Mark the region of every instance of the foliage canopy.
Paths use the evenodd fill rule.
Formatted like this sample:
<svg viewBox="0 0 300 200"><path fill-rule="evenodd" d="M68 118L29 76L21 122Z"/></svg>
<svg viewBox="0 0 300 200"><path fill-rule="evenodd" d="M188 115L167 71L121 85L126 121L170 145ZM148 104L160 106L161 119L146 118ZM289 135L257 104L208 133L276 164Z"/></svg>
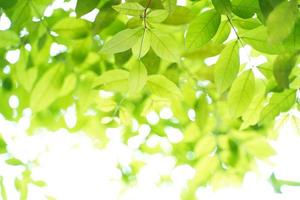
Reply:
<svg viewBox="0 0 300 200"><path fill-rule="evenodd" d="M154 135L167 139L165 130L170 127L180 130L183 135L182 141L172 143L172 150L166 151L159 144L153 147L148 146L145 141L136 150L146 154L161 152L175 156L178 164L186 163L194 167L196 171L195 178L191 181L187 191L183 192L183 199L192 199L197 186L209 184L217 187L240 182L246 172L254 168L256 159L266 159L275 153L267 140L277 137L274 128L275 118L284 113L296 109L300 110L299 96L300 80L300 35L299 0L187 0L184 6L176 4L176 0L127 0L123 3L119 0L78 0L75 10L54 9L51 14L44 15L46 8L53 2L49 0L0 0L0 14L8 17L11 23L9 28L0 32L0 112L7 120L18 121L30 107L31 113L31 122L28 132L33 134L39 127L54 130L65 128L72 132L83 131L100 141L100 146L104 147L108 141L105 133L105 129L122 126L124 144L138 133L133 124L148 124L152 130L144 141ZM172 109L173 117L162 118L156 123L150 123L146 116L153 112L159 113L165 107ZM71 107L76 108L76 123L69 125L65 119L65 111ZM86 20L85 14L100 10L94 20ZM12 52L20 56L15 63L7 56ZM5 141L0 139L1 154L6 152ZM53 54L53 49L59 45L65 47L60 51ZM12 105L11 101L17 96L18 101L17 105ZM263 58L263 62L254 62L259 58ZM23 178L28 182L29 178Z"/></svg>

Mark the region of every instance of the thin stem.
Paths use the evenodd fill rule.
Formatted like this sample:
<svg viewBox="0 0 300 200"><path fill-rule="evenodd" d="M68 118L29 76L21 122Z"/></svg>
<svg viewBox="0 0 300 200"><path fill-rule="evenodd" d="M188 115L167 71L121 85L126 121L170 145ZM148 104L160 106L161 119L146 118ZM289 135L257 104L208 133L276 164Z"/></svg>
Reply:
<svg viewBox="0 0 300 200"><path fill-rule="evenodd" d="M226 14L227 19L235 34L239 43L241 44L242 48L246 47L245 46L235 27L232 22L231 18L227 15ZM251 63L251 59L250 55L246 54L247 56L247 60L248 60L247 62L251 65L251 69L252 68L256 67Z"/></svg>

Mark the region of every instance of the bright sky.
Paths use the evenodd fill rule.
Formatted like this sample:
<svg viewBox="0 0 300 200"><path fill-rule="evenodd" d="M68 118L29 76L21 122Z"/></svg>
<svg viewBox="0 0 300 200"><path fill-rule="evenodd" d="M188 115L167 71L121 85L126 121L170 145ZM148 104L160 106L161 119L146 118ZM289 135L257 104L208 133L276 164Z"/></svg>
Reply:
<svg viewBox="0 0 300 200"><path fill-rule="evenodd" d="M33 177L45 181L48 186L42 189L32 186L29 191L29 200L46 200L46 196L52 196L59 200L145 200L180 200L179 191L194 174L193 169L187 165L175 166L175 159L158 154L151 156L145 156L135 148L137 143L143 140L149 128L144 126L140 127L140 135L132 140L129 147L121 143L117 128L108 134L111 140L107 148L103 149L96 148L91 138L83 134L70 134L63 130L54 133L43 130L38 131L35 135L29 137L26 133L29 121L30 111L26 111L25 116L17 123L8 122L0 116L0 132L4 137L8 144L9 151L16 157L27 163L38 158L39 166L32 166ZM210 188L202 188L198 190L199 200L222 200L226 199L237 200L269 199L276 200L298 200L300 195L300 188L294 187L283 187L283 194L275 194L270 184L266 180L273 171L281 179L300 181L300 162L298 158L300 150L300 137L296 133L291 124L287 124L282 130L278 141L272 143L278 154L271 159L269 164L259 162L259 169L257 173L252 172L248 173L243 184L240 188L226 188L215 192ZM140 159L145 161L146 165L137 176L137 184L129 187L121 183L121 171L116 167L119 162L125 165L134 159ZM19 194L14 187L14 178L20 175L22 169L6 165L4 161L8 155L0 155L0 175L4 177L9 199L18 199ZM171 130L169 140L161 140L154 138L148 141L149 145L160 141L167 150L170 146L170 142L178 142L181 138L181 134ZM60 7L67 9L76 7L76 0L65 3L61 0L57 0L54 4L45 11L45 15L51 15L53 9ZM170 175L173 182L169 184L157 186L160 175ZM7 30L10 26L10 20L2 14L0 22L0 30ZM6 57L12 64L18 60L18 51L10 51ZM52 47L52 55L64 50L64 46L55 43ZM247 58L251 49L245 48L241 52L244 62L248 62ZM83 17L92 21L98 11L95 10ZM10 104L17 107L18 102L17 97L12 97ZM255 58L250 61L256 63L264 62L264 58ZM158 118L156 114L149 115L149 120L155 122ZM206 60L207 64L215 62L216 58ZM179 2L184 5L184 0ZM164 112L167 117L168 112Z"/></svg>

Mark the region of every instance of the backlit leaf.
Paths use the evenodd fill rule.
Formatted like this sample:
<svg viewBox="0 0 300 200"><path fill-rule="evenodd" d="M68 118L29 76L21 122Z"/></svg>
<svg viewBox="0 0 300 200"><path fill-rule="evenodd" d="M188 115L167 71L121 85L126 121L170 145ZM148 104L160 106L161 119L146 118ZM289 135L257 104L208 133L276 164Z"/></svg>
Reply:
<svg viewBox="0 0 300 200"><path fill-rule="evenodd" d="M228 95L228 105L230 113L232 117L232 118L236 118L242 115L247 109L251 102L254 95L255 89L255 79L252 70L248 70L248 71L243 72L233 83Z"/></svg>
<svg viewBox="0 0 300 200"><path fill-rule="evenodd" d="M215 70L214 72L215 82L217 89L220 94L227 90L231 85L236 77L239 71L240 64L239 59L239 49L238 44L237 42L233 42L227 46L222 52L215 66L214 65Z"/></svg>
<svg viewBox="0 0 300 200"><path fill-rule="evenodd" d="M148 77L147 85L151 92L153 94L160 97L167 98L181 98L182 95L181 92L177 86L172 82L162 75L158 75L160 74L156 75L152 75Z"/></svg>
<svg viewBox="0 0 300 200"><path fill-rule="evenodd" d="M108 53L110 54L122 52L127 50L134 46L137 41L142 36L143 32L144 31L140 28L135 28L137 29L127 29L120 32L115 35L107 42L106 42L101 50L104 53Z"/></svg>
<svg viewBox="0 0 300 200"><path fill-rule="evenodd" d="M201 47L213 38L213 37L216 33L219 27L221 18L219 14L215 11L211 10L200 14L190 25L187 31L186 40L186 49L189 50L193 50Z"/></svg>
<svg viewBox="0 0 300 200"><path fill-rule="evenodd" d="M298 16L298 5L296 0L292 0L290 1L285 1L281 3L272 11L268 17L267 21L267 25L269 38L269 42L274 43L278 43L282 41L292 32L293 28Z"/></svg>
<svg viewBox="0 0 300 200"><path fill-rule="evenodd" d="M284 112L288 110L295 104L296 92L295 90L285 90L284 92L278 93L274 93L271 98L269 103L262 111L260 117L260 122L263 123L272 120L282 112Z"/></svg>

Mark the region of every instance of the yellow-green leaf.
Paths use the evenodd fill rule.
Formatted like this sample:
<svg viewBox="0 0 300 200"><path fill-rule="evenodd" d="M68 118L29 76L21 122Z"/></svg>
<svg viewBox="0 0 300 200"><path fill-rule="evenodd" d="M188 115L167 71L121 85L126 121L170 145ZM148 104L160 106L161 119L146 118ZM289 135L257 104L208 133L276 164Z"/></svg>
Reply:
<svg viewBox="0 0 300 200"><path fill-rule="evenodd" d="M147 71L144 65L141 61L136 61L138 62L135 62L130 71L129 76L129 92L128 90L129 95L133 95L138 94L141 92L145 85L147 81Z"/></svg>
<svg viewBox="0 0 300 200"><path fill-rule="evenodd" d="M298 4L297 0L292 0L290 1L285 1L279 4L269 15L267 19L267 25L269 38L269 42L274 43L278 43L284 40L292 31L294 27L294 25L298 17Z"/></svg>
<svg viewBox="0 0 300 200"><path fill-rule="evenodd" d="M218 29L220 24L221 16L214 10L210 10L200 14L190 25L187 31L185 44L187 50L193 50L201 47L205 44L211 40L216 33Z"/></svg>
<svg viewBox="0 0 300 200"><path fill-rule="evenodd" d="M232 118L236 118L242 115L246 110L250 104L255 92L255 79L252 70L248 70L244 72L234 81L232 86L229 92L228 99L228 107Z"/></svg>
<svg viewBox="0 0 300 200"><path fill-rule="evenodd" d="M166 78L165 76L158 74L156 75L152 75L148 77L147 85L151 92L153 94L160 97L167 98L181 98L182 96L180 89L171 81Z"/></svg>
<svg viewBox="0 0 300 200"><path fill-rule="evenodd" d="M93 87L96 88L105 90L123 92L127 92L128 90L128 82L129 72L124 70L116 69L114 70L112 70L105 72L94 81Z"/></svg>
<svg viewBox="0 0 300 200"><path fill-rule="evenodd" d="M221 52L220 57L217 62L215 66L214 65L215 70L214 72L215 82L217 89L220 94L227 90L231 85L236 77L239 71L240 64L239 57L239 51L238 42L231 42L233 43L227 45L225 49Z"/></svg>
<svg viewBox="0 0 300 200"><path fill-rule="evenodd" d="M121 31L112 37L109 41L105 43L101 50L103 53L107 53L112 54L122 52L127 50L134 46L139 39L142 35L143 33L143 29L141 28L137 28L135 29L126 29L122 31Z"/></svg>

